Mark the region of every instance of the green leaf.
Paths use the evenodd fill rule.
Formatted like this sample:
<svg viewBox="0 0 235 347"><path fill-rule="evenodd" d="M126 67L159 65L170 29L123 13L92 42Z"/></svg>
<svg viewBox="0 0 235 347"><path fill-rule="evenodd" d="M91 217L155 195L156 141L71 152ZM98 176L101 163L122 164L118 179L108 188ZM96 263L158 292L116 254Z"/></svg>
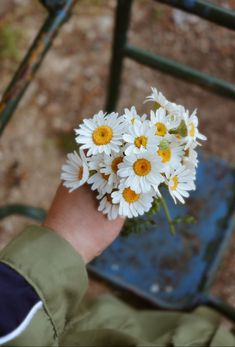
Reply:
<svg viewBox="0 0 235 347"><path fill-rule="evenodd" d="M90 170L89 173L89 177L93 176L97 171L95 170Z"/></svg>
<svg viewBox="0 0 235 347"><path fill-rule="evenodd" d="M163 141L162 139L159 145L159 149L164 150L165 150L169 148L169 143L167 139L163 139Z"/></svg>
<svg viewBox="0 0 235 347"><path fill-rule="evenodd" d="M152 206L148 212L147 211L147 216L149 217L153 217L159 210L161 207L161 199L157 198L155 198L152 204Z"/></svg>
<svg viewBox="0 0 235 347"><path fill-rule="evenodd" d="M172 222L173 222L174 225L182 223L185 224L196 224L197 222L196 218L194 216L190 215L186 215L184 216L178 216L174 218Z"/></svg>
<svg viewBox="0 0 235 347"><path fill-rule="evenodd" d="M186 124L184 120L182 120L178 128L177 129L177 133L183 137L186 137L188 133Z"/></svg>
<svg viewBox="0 0 235 347"><path fill-rule="evenodd" d="M155 111L157 111L161 106L159 103L155 101L153 105L154 112Z"/></svg>

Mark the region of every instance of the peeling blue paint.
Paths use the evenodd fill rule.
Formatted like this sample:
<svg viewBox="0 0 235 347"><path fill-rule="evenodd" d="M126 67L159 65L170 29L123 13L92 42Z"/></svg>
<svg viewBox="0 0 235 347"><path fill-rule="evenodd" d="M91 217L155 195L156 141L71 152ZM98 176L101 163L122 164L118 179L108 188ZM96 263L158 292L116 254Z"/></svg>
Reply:
<svg viewBox="0 0 235 347"><path fill-rule="evenodd" d="M211 9L207 6L205 6L203 10L203 13L205 17L209 16Z"/></svg>
<svg viewBox="0 0 235 347"><path fill-rule="evenodd" d="M228 9L221 5L217 5L209 1L195 0L154 0L162 3L182 10L205 19L232 30L235 30L235 11Z"/></svg>
<svg viewBox="0 0 235 347"><path fill-rule="evenodd" d="M191 11L195 10L195 8L198 4L198 1L194 0L183 0L183 5L184 5L186 10L189 9ZM207 17L209 15L210 11L210 7L205 4L202 8L202 13L204 17ZM179 1L178 2L179 4Z"/></svg>
<svg viewBox="0 0 235 347"><path fill-rule="evenodd" d="M185 7L187 7L191 9L195 6L196 2L195 0L183 0L183 5L184 3Z"/></svg>

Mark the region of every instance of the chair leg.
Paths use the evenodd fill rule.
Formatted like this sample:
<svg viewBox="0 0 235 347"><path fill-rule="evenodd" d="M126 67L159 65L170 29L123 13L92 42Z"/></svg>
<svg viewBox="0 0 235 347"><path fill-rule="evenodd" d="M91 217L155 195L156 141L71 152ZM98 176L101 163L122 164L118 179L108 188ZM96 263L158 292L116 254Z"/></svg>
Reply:
<svg viewBox="0 0 235 347"><path fill-rule="evenodd" d="M108 84L107 97L105 109L108 112L114 111L119 95L120 86L124 54L124 49L126 44L127 38L127 33L129 25L130 19L131 7L133 0L117 0L117 5L115 17L115 23L113 39L112 53L112 57L110 67L109 82Z"/></svg>
<svg viewBox="0 0 235 347"><path fill-rule="evenodd" d="M23 216L42 222L46 217L46 212L44 209L40 208L33 207L28 205L20 204L9 204L4 206L0 207L0 220L9 216L14 215L19 215Z"/></svg>

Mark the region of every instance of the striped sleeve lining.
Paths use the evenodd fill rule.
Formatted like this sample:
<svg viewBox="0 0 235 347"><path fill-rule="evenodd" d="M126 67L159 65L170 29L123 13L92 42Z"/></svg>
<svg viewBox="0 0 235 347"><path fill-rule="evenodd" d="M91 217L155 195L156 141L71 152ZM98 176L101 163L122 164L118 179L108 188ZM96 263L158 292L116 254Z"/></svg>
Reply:
<svg viewBox="0 0 235 347"><path fill-rule="evenodd" d="M43 305L42 301L39 301L38 303L33 306L25 318L20 324L18 327L17 327L11 332L4 336L0 337L0 345L2 345L14 339L20 335L27 327L28 326L35 315L43 306Z"/></svg>
<svg viewBox="0 0 235 347"><path fill-rule="evenodd" d="M0 345L11 340L20 334L28 325L38 310L42 307L42 303L41 299L29 283L16 271L6 264L0 262L0 314Z"/></svg>

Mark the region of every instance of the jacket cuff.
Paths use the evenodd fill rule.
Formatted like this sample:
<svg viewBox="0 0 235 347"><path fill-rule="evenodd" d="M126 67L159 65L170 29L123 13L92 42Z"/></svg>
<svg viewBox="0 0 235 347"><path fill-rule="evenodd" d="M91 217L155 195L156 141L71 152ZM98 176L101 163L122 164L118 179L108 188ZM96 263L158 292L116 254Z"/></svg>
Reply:
<svg viewBox="0 0 235 347"><path fill-rule="evenodd" d="M70 322L77 315L80 302L87 288L88 284L87 274L84 262L80 255L75 251L69 243L54 232L48 228L36 226L29 226L11 242L7 246L0 254L0 261L11 267L23 276L28 282L33 287L44 303L44 307L48 314L54 327L56 336L60 336L66 326L66 322Z"/></svg>

